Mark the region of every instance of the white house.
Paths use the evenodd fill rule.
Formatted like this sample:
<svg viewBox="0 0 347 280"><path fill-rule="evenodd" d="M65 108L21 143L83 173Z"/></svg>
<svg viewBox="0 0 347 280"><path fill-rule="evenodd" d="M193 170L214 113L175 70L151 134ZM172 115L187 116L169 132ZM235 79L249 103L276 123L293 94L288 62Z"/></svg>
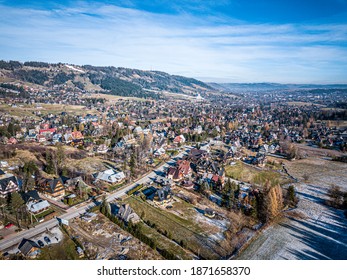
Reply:
<svg viewBox="0 0 347 280"><path fill-rule="evenodd" d="M108 170L103 171L96 174L96 180L101 180L110 183L116 183L122 181L126 177L124 173L125 172L116 172L112 169L108 169Z"/></svg>

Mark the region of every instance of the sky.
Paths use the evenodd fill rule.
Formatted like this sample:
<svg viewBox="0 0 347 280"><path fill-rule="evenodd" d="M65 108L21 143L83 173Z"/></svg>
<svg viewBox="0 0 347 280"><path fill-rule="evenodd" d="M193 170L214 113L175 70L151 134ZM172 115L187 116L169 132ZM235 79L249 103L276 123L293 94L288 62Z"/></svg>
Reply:
<svg viewBox="0 0 347 280"><path fill-rule="evenodd" d="M196 78L206 82L259 82L328 84L333 83L347 83L347 0L222 0L216 1L204 0L92 0L77 1L65 0L56 1L46 0L23 1L15 0L0 0L0 59L26 61L60 62L81 65L111 66L163 71L173 74Z"/></svg>

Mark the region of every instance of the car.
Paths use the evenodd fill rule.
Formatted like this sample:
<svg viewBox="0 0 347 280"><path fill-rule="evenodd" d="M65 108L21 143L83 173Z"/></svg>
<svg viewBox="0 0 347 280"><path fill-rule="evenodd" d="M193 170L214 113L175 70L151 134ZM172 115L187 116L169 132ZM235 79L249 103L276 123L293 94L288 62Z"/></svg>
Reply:
<svg viewBox="0 0 347 280"><path fill-rule="evenodd" d="M40 240L37 241L37 242L40 247L44 247L44 243Z"/></svg>
<svg viewBox="0 0 347 280"><path fill-rule="evenodd" d="M46 236L45 235L44 240L47 244L50 244L51 242L50 238Z"/></svg>
<svg viewBox="0 0 347 280"><path fill-rule="evenodd" d="M12 223L10 223L6 225L5 228L8 229L14 226L14 224Z"/></svg>

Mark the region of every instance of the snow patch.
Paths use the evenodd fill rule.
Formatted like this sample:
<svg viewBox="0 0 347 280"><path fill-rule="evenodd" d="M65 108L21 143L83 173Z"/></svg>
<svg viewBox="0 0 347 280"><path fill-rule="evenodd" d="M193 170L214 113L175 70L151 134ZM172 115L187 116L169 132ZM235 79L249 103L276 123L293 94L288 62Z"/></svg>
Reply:
<svg viewBox="0 0 347 280"><path fill-rule="evenodd" d="M85 71L78 69L70 65L65 65L66 67L74 71L80 72L81 73L85 73Z"/></svg>

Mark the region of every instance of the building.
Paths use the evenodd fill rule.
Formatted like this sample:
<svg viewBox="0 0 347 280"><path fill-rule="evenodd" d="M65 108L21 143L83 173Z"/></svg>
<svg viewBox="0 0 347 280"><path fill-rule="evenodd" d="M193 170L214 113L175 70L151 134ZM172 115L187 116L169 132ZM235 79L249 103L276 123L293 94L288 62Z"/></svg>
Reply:
<svg viewBox="0 0 347 280"><path fill-rule="evenodd" d="M34 241L27 239L24 238L19 245L18 248L24 257L35 258L40 252L40 248Z"/></svg>
<svg viewBox="0 0 347 280"><path fill-rule="evenodd" d="M136 214L130 206L129 204L123 204L119 209L117 215L119 218L128 223L129 222L136 223L140 221L140 217Z"/></svg>
<svg viewBox="0 0 347 280"><path fill-rule="evenodd" d="M101 180L110 183L117 183L125 179L125 175L124 172L116 172L112 169L110 169L94 174L95 179L97 180Z"/></svg>
<svg viewBox="0 0 347 280"><path fill-rule="evenodd" d="M18 182L16 177L12 174L6 173L0 169L0 197L6 197L7 195L18 191Z"/></svg>
<svg viewBox="0 0 347 280"><path fill-rule="evenodd" d="M41 178L37 183L37 187L38 191L47 196L55 199L63 197L65 194L65 187L61 178L48 179L46 178Z"/></svg>

